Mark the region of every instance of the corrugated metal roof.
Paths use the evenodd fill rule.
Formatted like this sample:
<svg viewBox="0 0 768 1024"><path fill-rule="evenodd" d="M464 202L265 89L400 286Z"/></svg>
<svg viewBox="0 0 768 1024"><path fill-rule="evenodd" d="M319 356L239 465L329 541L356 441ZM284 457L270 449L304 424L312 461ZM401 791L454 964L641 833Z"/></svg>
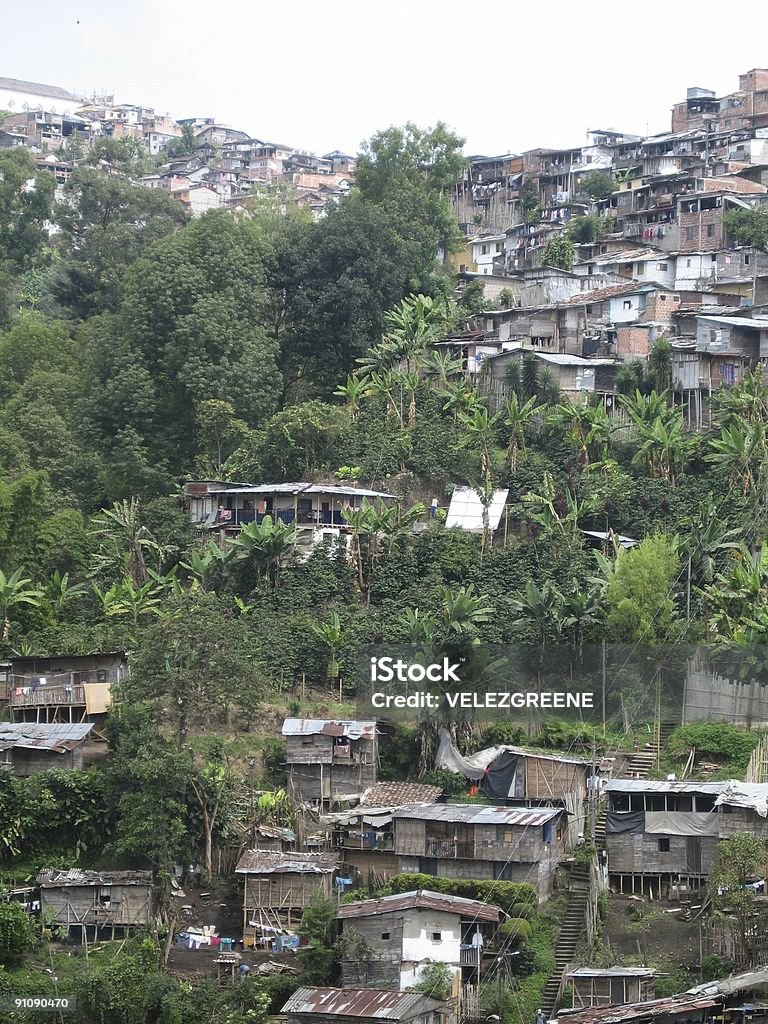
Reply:
<svg viewBox="0 0 768 1024"><path fill-rule="evenodd" d="M40 870L37 876L37 884L44 888L57 888L69 886L104 885L116 884L125 885L152 885L153 881L151 871L128 870L106 871L85 870L77 868L69 869L57 869L49 868Z"/></svg>
<svg viewBox="0 0 768 1024"><path fill-rule="evenodd" d="M415 890L410 892L340 905L337 917L342 920L367 917L380 914L403 912L416 909L427 909L443 912L454 913L481 921L498 922L501 912L500 908L479 901L438 893L428 890Z"/></svg>
<svg viewBox="0 0 768 1024"><path fill-rule="evenodd" d="M717 795L724 791L728 784L727 782L667 781L655 781L639 779L614 779L606 783L605 788L606 792L647 793L695 793Z"/></svg>
<svg viewBox="0 0 768 1024"><path fill-rule="evenodd" d="M394 812L394 819L411 819L469 823L478 825L487 824L503 824L519 826L539 826L553 819L562 812L560 808L524 808L453 803L455 804L415 805L400 808Z"/></svg>
<svg viewBox="0 0 768 1024"><path fill-rule="evenodd" d="M275 873L331 873L338 867L339 855L334 852L315 853L293 852L273 852L249 850L242 855L235 869L236 873L270 874Z"/></svg>
<svg viewBox="0 0 768 1024"><path fill-rule="evenodd" d="M373 786L364 793L361 802L361 806L374 807L395 807L415 803L431 804L436 802L442 794L442 787L436 786L405 782L383 782Z"/></svg>
<svg viewBox="0 0 768 1024"><path fill-rule="evenodd" d="M281 1012L289 1015L300 1014L320 1014L347 1017L407 1021L440 1008L445 1005L420 993L370 989L300 988L290 997Z"/></svg>
<svg viewBox="0 0 768 1024"><path fill-rule="evenodd" d="M261 494L286 494L290 495L307 494L330 494L344 497L395 498L396 496L388 493L357 487L346 487L331 485L314 484L303 482L294 483L222 486L208 489L207 493L212 494L240 493Z"/></svg>
<svg viewBox="0 0 768 1024"><path fill-rule="evenodd" d="M684 998L679 995L667 998L637 1003L585 1008L574 1011L560 1013L557 1019L575 1024L618 1024L625 1021L681 1015L707 1009L719 1004L717 999L704 996Z"/></svg>
<svg viewBox="0 0 768 1024"><path fill-rule="evenodd" d="M619 966L604 969L588 968L578 968L573 970L568 973L567 977L581 978L604 977L651 977L655 976L657 972L655 968L637 967L624 967Z"/></svg>
<svg viewBox="0 0 768 1024"><path fill-rule="evenodd" d="M534 354L539 358L545 361L556 365L567 366L587 367L602 366L612 366L619 365L617 360L608 358L592 358L588 359L573 355L557 353L546 353L538 352L534 350Z"/></svg>
<svg viewBox="0 0 768 1024"><path fill-rule="evenodd" d="M340 720L325 720L302 718L286 718L283 723L282 736L308 736L313 735L346 736L352 739L374 739L376 732L376 721Z"/></svg>
<svg viewBox="0 0 768 1024"><path fill-rule="evenodd" d="M92 723L37 724L33 723L0 723L0 750L17 749L39 749L57 753L66 753L77 747L88 735L93 727Z"/></svg>

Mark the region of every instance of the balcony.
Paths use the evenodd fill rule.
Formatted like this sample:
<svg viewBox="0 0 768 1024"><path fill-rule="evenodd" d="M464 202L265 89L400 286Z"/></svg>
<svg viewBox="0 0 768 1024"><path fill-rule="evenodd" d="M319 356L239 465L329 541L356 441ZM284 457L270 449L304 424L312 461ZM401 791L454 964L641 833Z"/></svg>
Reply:
<svg viewBox="0 0 768 1024"><path fill-rule="evenodd" d="M294 525L298 527L314 528L319 526L338 527L345 527L347 524L340 511L313 510L309 511L298 510L298 514L292 509L285 509L269 512L257 512L252 509L242 509L230 510L221 510L231 515L225 517L220 510L214 525L224 527L241 526L254 522L261 523L267 514L272 517L273 522L278 521L286 525Z"/></svg>
<svg viewBox="0 0 768 1024"><path fill-rule="evenodd" d="M474 842L468 841L441 839L428 839L426 841L426 847L425 856L435 858L464 859L474 859Z"/></svg>
<svg viewBox="0 0 768 1024"><path fill-rule="evenodd" d="M74 684L30 686L16 686L9 683L8 694L10 708L37 707L57 705L66 706L85 706L85 690L83 685Z"/></svg>
<svg viewBox="0 0 768 1024"><path fill-rule="evenodd" d="M462 945L460 949L460 966L465 967L479 967L481 959L481 952L480 948L469 945Z"/></svg>

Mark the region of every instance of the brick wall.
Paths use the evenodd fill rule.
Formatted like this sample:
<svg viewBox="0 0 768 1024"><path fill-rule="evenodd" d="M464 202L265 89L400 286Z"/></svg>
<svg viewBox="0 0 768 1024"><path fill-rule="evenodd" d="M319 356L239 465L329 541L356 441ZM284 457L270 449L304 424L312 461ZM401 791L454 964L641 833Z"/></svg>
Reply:
<svg viewBox="0 0 768 1024"><path fill-rule="evenodd" d="M723 213L722 207L716 209L690 213L680 212L678 219L680 235L679 246L681 252L713 252L724 248ZM711 224L714 230L710 235L708 228ZM690 228L693 229L692 238L688 238Z"/></svg>
<svg viewBox="0 0 768 1024"><path fill-rule="evenodd" d="M617 355L621 358L646 358L649 352L649 345L648 341L649 333L648 328L631 326L619 326L617 330Z"/></svg>
<svg viewBox="0 0 768 1024"><path fill-rule="evenodd" d="M671 322L672 314L679 308L680 302L679 294L668 292L655 292L647 294L645 310L641 319L645 321L651 321L667 323Z"/></svg>

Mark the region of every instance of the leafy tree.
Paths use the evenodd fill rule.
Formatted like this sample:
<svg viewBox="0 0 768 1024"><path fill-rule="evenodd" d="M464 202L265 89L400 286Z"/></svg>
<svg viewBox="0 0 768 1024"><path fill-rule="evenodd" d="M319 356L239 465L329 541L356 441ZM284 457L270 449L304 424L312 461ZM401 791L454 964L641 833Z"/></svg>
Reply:
<svg viewBox="0 0 768 1024"><path fill-rule="evenodd" d="M438 242L446 252L459 245L461 238L446 193L457 181L467 161L461 152L464 141L440 121L433 128L421 129L411 122L402 127L393 127L377 133L363 144L357 163L357 184L363 197L368 201L385 204L394 199L399 204L404 196L409 196L414 211L426 227L434 231Z"/></svg>
<svg viewBox="0 0 768 1024"><path fill-rule="evenodd" d="M498 299L499 309L509 309L514 307L515 301L513 293L510 288L505 287L500 290Z"/></svg>
<svg viewBox="0 0 768 1024"><path fill-rule="evenodd" d="M615 184L611 172L604 170L595 170L585 175L580 181L578 187L579 191L594 200L601 200L606 199L613 193Z"/></svg>
<svg viewBox="0 0 768 1024"><path fill-rule="evenodd" d="M567 271L571 271L575 257L575 249L572 241L564 235L557 235L547 241L541 255L541 265L558 268Z"/></svg>
<svg viewBox="0 0 768 1024"><path fill-rule="evenodd" d="M126 181L124 177L78 166L65 186L63 202L56 208L56 217L62 233L64 256L58 265L51 284L53 293L60 303L79 318L118 308L121 286L127 269L151 245L185 223L187 216L185 209L164 190L148 188Z"/></svg>
<svg viewBox="0 0 768 1024"><path fill-rule="evenodd" d="M444 1000L450 997L453 979L453 975L448 964L438 962L427 964L422 967L419 974L419 979L416 984L410 987L411 991L419 992L432 999Z"/></svg>
<svg viewBox="0 0 768 1024"><path fill-rule="evenodd" d="M768 216L760 209L733 209L725 211L724 220L725 231L729 244L736 245L747 245L759 248L764 248L768 242Z"/></svg>
<svg viewBox="0 0 768 1024"><path fill-rule="evenodd" d="M255 223L233 220L222 213L212 212L153 245L134 262L127 274L117 328L126 342L126 355L136 374L149 384L150 421L137 418L133 424L152 452L178 466L180 459L191 461L201 447L197 439L195 411L203 401L222 400L231 404L235 417L254 427L266 421L274 410L280 393L276 343L267 337L263 326L262 299L264 295L266 243Z"/></svg>
<svg viewBox="0 0 768 1024"><path fill-rule="evenodd" d="M484 283L478 278L474 278L466 283L461 292L460 303L461 307L470 315L476 314L482 311L486 308L487 304L484 293L485 287Z"/></svg>
<svg viewBox="0 0 768 1024"><path fill-rule="evenodd" d="M198 432L203 445L204 459L203 474L207 475L204 467L209 465L216 479L222 479L226 459L235 451L239 444L249 433L248 424L236 417L231 403L223 400L210 399L200 402L197 411Z"/></svg>
<svg viewBox="0 0 768 1024"><path fill-rule="evenodd" d="M268 579L273 590L277 586L279 570L282 562L292 553L292 546L298 541L298 532L295 526L284 523L278 519L273 521L271 515L265 515L260 522L254 521L244 525L238 535L230 541L230 546L236 560L245 561L255 570L257 579L264 577Z"/></svg>
<svg viewBox="0 0 768 1024"><path fill-rule="evenodd" d="M674 638L677 631L677 616L675 608L676 586L680 562L671 542L664 536L647 537L634 548L619 555L614 572L607 584L605 595L607 610L606 624L612 639L620 643L662 643Z"/></svg>
<svg viewBox="0 0 768 1024"><path fill-rule="evenodd" d="M539 201L539 191L535 178L528 177L524 179L520 192L519 203L522 222L527 225L531 225L537 223L541 216L541 207Z"/></svg>
<svg viewBox="0 0 768 1024"><path fill-rule="evenodd" d="M37 171L31 156L25 148L16 147L0 152L0 254L12 269L19 270L27 268L39 257L48 237L44 226L51 218L55 180L52 174Z"/></svg>
<svg viewBox="0 0 768 1024"><path fill-rule="evenodd" d="M572 218L569 222L567 229L567 237L575 243L593 243L599 241L606 230L606 219L594 214Z"/></svg>
<svg viewBox="0 0 768 1024"><path fill-rule="evenodd" d="M714 907L731 918L736 926L736 940L739 958L751 962L756 951L750 948L753 941L749 934L755 930L753 917L756 903L756 893L745 884L765 877L768 866L768 845L763 837L747 833L732 836L720 842L716 861L710 872L709 890Z"/></svg>

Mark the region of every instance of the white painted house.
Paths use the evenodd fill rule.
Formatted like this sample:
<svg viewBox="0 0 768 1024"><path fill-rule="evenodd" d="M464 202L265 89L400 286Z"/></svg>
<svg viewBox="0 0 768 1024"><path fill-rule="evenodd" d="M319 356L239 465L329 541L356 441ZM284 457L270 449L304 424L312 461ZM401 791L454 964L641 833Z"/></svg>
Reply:
<svg viewBox="0 0 768 1024"><path fill-rule="evenodd" d="M9 78L0 77L0 109L16 113L32 110L40 110L57 114L72 113L82 105L84 99L59 87Z"/></svg>
<svg viewBox="0 0 768 1024"><path fill-rule="evenodd" d="M477 268L477 273L485 275L492 275L494 259L500 256L505 248L506 234L479 236L472 240L472 259Z"/></svg>
<svg viewBox="0 0 768 1024"><path fill-rule="evenodd" d="M448 965L457 988L470 975L477 976L482 964L482 951L495 932L502 914L499 908L482 902L425 890L419 890L386 897L341 905L337 914L344 934L362 939L376 954L367 962L349 960L342 963L344 985L374 984L378 987L405 989L418 983L427 965L438 963Z"/></svg>

